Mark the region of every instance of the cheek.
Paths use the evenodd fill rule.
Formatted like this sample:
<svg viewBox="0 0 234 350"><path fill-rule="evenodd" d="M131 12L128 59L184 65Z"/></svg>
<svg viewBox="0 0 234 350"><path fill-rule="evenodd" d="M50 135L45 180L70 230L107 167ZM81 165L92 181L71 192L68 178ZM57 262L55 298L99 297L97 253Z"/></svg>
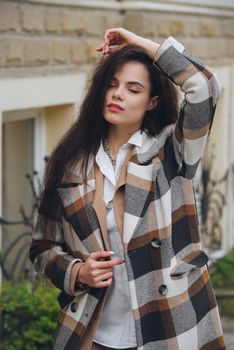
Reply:
<svg viewBox="0 0 234 350"><path fill-rule="evenodd" d="M140 111L145 111L147 109L148 105L148 98L145 96L139 96L139 97L132 99L132 103L131 104L132 108L136 109Z"/></svg>
<svg viewBox="0 0 234 350"><path fill-rule="evenodd" d="M107 91L105 96L104 103L105 105L107 102L108 100L109 102L111 95L110 91Z"/></svg>
<svg viewBox="0 0 234 350"><path fill-rule="evenodd" d="M110 92L107 92L104 99L103 112L103 114L106 110L106 106L107 104L110 100L111 95Z"/></svg>

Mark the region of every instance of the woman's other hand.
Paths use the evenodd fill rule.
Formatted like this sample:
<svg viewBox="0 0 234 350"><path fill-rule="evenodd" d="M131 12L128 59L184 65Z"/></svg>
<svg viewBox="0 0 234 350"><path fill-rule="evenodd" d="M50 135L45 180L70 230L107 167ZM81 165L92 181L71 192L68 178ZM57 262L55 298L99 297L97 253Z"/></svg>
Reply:
<svg viewBox="0 0 234 350"><path fill-rule="evenodd" d="M100 251L91 253L85 263L81 267L78 274L78 282L87 285L91 287L99 288L108 287L112 282L113 273L112 270L115 266L124 263L124 260L119 258L111 260L104 260L110 258L113 252L107 251Z"/></svg>
<svg viewBox="0 0 234 350"><path fill-rule="evenodd" d="M102 45L96 49L96 50L100 52L104 55L118 50L124 46L127 45L136 45L138 37L137 35L123 28L111 28L106 31L104 35L104 41Z"/></svg>
<svg viewBox="0 0 234 350"><path fill-rule="evenodd" d="M134 45L142 49L153 59L154 59L157 51L160 45L148 39L139 36L123 28L111 28L106 31L104 35L104 40L101 46L96 49L97 51L102 53L103 56L109 53L113 53L113 52L117 51L126 45Z"/></svg>

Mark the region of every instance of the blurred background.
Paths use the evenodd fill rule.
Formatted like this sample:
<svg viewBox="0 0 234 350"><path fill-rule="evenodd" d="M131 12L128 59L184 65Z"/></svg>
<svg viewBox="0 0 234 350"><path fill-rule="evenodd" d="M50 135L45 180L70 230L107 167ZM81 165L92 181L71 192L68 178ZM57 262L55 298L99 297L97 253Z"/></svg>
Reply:
<svg viewBox="0 0 234 350"><path fill-rule="evenodd" d="M28 0L8 1L0 0L0 193L0 253L2 295L0 304L1 320L0 349L21 350L50 349L58 311L55 296L57 291L36 281L31 265L28 260L28 250L31 238L33 213L46 160L54 146L76 117L77 111L84 95L86 82L99 57L95 50L101 43L104 32L110 27L124 27L136 33L161 43L169 36L173 36L195 55L203 59L218 74L223 86L223 92L216 111L216 115L204 158L194 182L201 230L204 246L210 258L210 271L221 312L223 325L229 342L229 335L234 332L234 174L234 101L233 97L234 81L234 0L163 0L159 1L115 0ZM14 336L17 330L21 337ZM34 287L33 297L31 292Z"/></svg>

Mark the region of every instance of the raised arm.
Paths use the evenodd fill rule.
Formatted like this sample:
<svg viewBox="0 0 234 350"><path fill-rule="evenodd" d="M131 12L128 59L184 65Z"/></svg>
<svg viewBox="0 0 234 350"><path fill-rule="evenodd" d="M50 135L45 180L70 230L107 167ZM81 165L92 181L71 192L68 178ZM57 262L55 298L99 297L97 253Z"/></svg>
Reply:
<svg viewBox="0 0 234 350"><path fill-rule="evenodd" d="M122 28L113 28L106 31L103 43L97 50L104 55L118 50L125 45L135 45L142 49L152 58L153 64L167 76L174 83L179 86L184 95L184 98L180 108L179 117L174 130L173 141L175 155L178 165L178 173L188 178L194 177L198 165L203 153L206 142L212 123L217 100L221 92L221 87L215 76L211 71L201 60L196 58L186 51L183 45L171 36L160 45L148 39L141 37Z"/></svg>
<svg viewBox="0 0 234 350"><path fill-rule="evenodd" d="M154 65L162 71L170 79L181 88L184 98L180 107L179 117L174 130L173 141L175 154L178 165L178 171L184 176L188 178L193 178L201 158L203 154L206 142L212 123L218 98L221 92L221 86L216 77L211 71L200 59L196 58L186 51L183 45L170 36L158 49L154 61Z"/></svg>

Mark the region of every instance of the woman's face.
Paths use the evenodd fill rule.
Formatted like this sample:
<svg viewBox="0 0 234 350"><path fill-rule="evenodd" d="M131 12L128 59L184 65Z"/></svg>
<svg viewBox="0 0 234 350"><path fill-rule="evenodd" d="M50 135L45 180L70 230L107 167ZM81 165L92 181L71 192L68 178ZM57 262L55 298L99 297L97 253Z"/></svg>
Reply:
<svg viewBox="0 0 234 350"><path fill-rule="evenodd" d="M141 126L144 116L146 110L154 107L156 103L155 98L150 98L150 87L149 74L146 68L142 63L135 61L131 61L122 65L116 72L112 78L108 90L107 88L103 112L105 120L109 123L116 126L122 127L122 126L131 128L131 130L138 130Z"/></svg>

